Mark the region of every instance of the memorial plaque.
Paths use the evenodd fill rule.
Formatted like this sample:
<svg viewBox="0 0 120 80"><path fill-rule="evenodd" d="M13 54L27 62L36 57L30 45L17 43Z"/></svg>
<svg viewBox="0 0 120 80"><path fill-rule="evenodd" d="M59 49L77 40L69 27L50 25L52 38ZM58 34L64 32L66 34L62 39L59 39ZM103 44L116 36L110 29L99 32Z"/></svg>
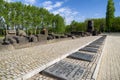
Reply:
<svg viewBox="0 0 120 80"><path fill-rule="evenodd" d="M91 62L92 60L93 62L94 56L95 55L89 54L88 54L80 52L76 52L74 53L69 56L70 58L74 58L83 60Z"/></svg>
<svg viewBox="0 0 120 80"><path fill-rule="evenodd" d="M84 51L97 53L98 51L98 49L89 47L85 47L79 50L80 51Z"/></svg>
<svg viewBox="0 0 120 80"><path fill-rule="evenodd" d="M96 49L100 48L100 45L88 44L90 45L85 46L87 47L98 48Z"/></svg>
<svg viewBox="0 0 120 80"><path fill-rule="evenodd" d="M92 43L100 45L103 44L103 41L96 41L92 42Z"/></svg>
<svg viewBox="0 0 120 80"><path fill-rule="evenodd" d="M61 61L49 67L43 71L43 74L47 74L57 78L60 80L80 80L82 77L85 71L85 68L82 67L78 65L75 65L71 63L63 61Z"/></svg>

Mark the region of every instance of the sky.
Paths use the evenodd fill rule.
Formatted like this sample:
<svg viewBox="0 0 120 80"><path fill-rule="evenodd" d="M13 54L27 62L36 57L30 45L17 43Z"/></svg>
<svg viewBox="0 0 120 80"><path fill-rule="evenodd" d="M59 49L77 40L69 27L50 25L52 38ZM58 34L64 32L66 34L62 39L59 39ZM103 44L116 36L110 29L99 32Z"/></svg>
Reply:
<svg viewBox="0 0 120 80"><path fill-rule="evenodd" d="M87 19L94 18L104 18L106 16L106 12L107 0L6 0L4 1L10 2L14 2L19 1L23 3L24 4L29 5L33 5L39 7L43 7L47 9L49 11L54 14L60 14L65 20L66 24L70 24L72 22L70 21L76 20L74 21L82 22ZM118 16L120 16L120 0L112 0L114 1L115 9L115 14L116 18Z"/></svg>

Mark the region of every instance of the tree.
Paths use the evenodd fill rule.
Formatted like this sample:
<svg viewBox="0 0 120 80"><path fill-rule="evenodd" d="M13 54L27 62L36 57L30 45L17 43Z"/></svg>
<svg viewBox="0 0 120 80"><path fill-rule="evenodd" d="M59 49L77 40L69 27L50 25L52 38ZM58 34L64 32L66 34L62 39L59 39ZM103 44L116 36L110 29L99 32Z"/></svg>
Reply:
<svg viewBox="0 0 120 80"><path fill-rule="evenodd" d="M58 33L64 33L65 31L65 26L64 19L58 14L54 17L53 22L55 22L55 32Z"/></svg>
<svg viewBox="0 0 120 80"><path fill-rule="evenodd" d="M14 29L14 28L18 30L19 29L24 30L28 33L31 32L34 34L40 33L40 31L44 25L45 28L51 28L51 30L53 30L52 28L53 22L57 24L54 25L56 26L55 30L57 30L54 32L60 33L64 33L65 29L65 25L63 17L62 17L59 15L55 15L51 13L47 10L44 8L37 7L35 6L22 4L21 2L14 2L10 3L3 0L0 0L0 16L3 16L6 22L7 28L8 29ZM43 18L40 17L43 16Z"/></svg>
<svg viewBox="0 0 120 80"><path fill-rule="evenodd" d="M108 0L107 8L106 17L106 30L109 32L113 26L112 26L114 18L114 13L115 11L114 4L113 0Z"/></svg>

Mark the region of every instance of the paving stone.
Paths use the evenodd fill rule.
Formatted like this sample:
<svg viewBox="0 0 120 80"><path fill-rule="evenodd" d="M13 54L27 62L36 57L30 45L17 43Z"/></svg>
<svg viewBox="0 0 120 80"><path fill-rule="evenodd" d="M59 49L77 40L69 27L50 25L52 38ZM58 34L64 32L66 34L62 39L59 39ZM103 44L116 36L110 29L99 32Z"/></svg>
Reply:
<svg viewBox="0 0 120 80"><path fill-rule="evenodd" d="M61 80L61 79L64 80L80 80L80 79L83 75L85 71L85 68L82 67L78 65L75 65L71 63L63 61L61 61L51 66L43 71L43 74L48 74L52 76L56 77Z"/></svg>
<svg viewBox="0 0 120 80"><path fill-rule="evenodd" d="M76 52L72 54L68 57L79 59L87 61L91 61L89 62L93 61L94 57L94 55L90 54L88 54L80 52Z"/></svg>
<svg viewBox="0 0 120 80"><path fill-rule="evenodd" d="M80 51L84 51L96 53L98 52L98 49L89 47L85 47L79 50Z"/></svg>

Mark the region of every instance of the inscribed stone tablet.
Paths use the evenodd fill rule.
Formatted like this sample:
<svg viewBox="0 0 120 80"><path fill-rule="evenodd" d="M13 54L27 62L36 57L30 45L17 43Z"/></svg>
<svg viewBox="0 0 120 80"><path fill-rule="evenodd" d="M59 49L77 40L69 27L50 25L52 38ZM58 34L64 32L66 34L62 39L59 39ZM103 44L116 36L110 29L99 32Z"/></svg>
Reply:
<svg viewBox="0 0 120 80"><path fill-rule="evenodd" d="M84 51L97 53L98 51L98 49L87 47L85 47L79 50L80 51Z"/></svg>
<svg viewBox="0 0 120 80"><path fill-rule="evenodd" d="M100 46L98 45L94 45L90 44L90 45L85 46L87 47L91 47L96 48L100 48Z"/></svg>
<svg viewBox="0 0 120 80"><path fill-rule="evenodd" d="M68 62L63 61L59 61L61 62L56 63L53 65L44 70L43 73L46 74L53 76L61 80L80 80L83 75L85 71L85 68L82 67L78 65L73 64Z"/></svg>
<svg viewBox="0 0 120 80"><path fill-rule="evenodd" d="M88 54L80 52L76 52L72 54L68 57L79 59L91 62L92 60L93 62L94 56L95 55L89 54Z"/></svg>

